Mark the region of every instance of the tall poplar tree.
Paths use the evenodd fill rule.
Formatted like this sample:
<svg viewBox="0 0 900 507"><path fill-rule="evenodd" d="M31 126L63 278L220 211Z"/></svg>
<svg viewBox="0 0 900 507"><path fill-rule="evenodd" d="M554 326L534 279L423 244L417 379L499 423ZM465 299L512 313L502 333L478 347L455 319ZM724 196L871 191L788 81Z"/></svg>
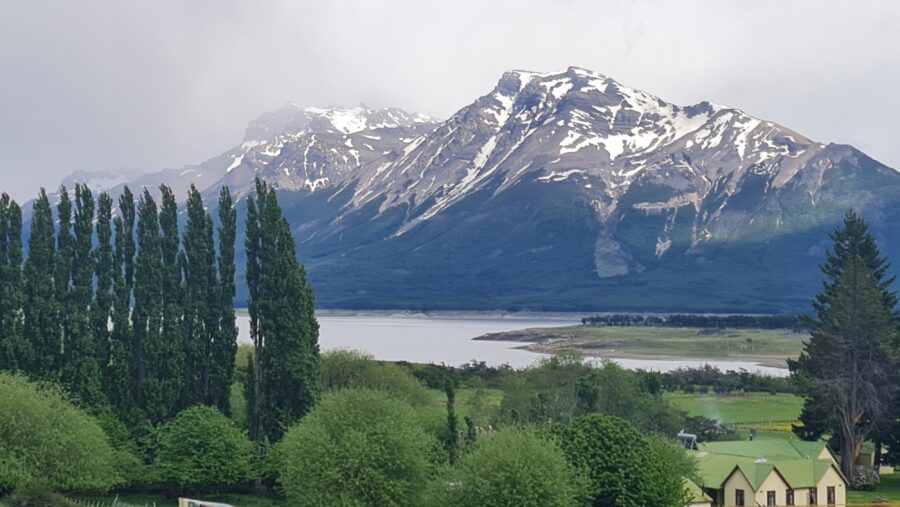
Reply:
<svg viewBox="0 0 900 507"><path fill-rule="evenodd" d="M214 309L209 306L215 291L215 273L212 264L213 260L212 228L211 221L205 209L199 192L192 184L186 205L187 219L183 236L183 247L181 262L185 283L184 318L186 394L190 396L189 404L211 404L210 393L210 378L212 370L220 366L212 364L212 343L215 337L216 329L210 325Z"/></svg>
<svg viewBox="0 0 900 507"><path fill-rule="evenodd" d="M137 408L145 419L154 424L161 422L168 416L162 397L163 389L159 381L160 356L165 352L161 343L162 303L163 278L162 273L162 257L158 210L155 200L145 188L138 205L137 240L138 252L134 266L134 305L132 316L134 359L134 397Z"/></svg>
<svg viewBox="0 0 900 507"><path fill-rule="evenodd" d="M31 344L25 340L23 333L23 318L22 241L22 213L17 203L4 193L0 197L0 369L28 372L32 369L34 356Z"/></svg>
<svg viewBox="0 0 900 507"><path fill-rule="evenodd" d="M112 199L107 193L101 193L97 200L96 233L97 242L94 251L95 287L94 298L91 310L91 324L95 342L95 347L97 359L100 370L101 383L104 394L110 391L110 376L109 372L110 358L110 320L114 295L113 291L114 279L114 257L112 239Z"/></svg>
<svg viewBox="0 0 900 507"><path fill-rule="evenodd" d="M72 319L71 308L73 304L72 278L74 255L74 238L72 230L72 202L67 188L63 185L59 191L59 201L57 205L57 215L58 229L56 237L56 251L54 271L54 285L57 308L58 333L60 345L60 358L57 371L53 373L56 379L61 379L61 372L70 366L72 355L71 339L72 335Z"/></svg>
<svg viewBox="0 0 900 507"><path fill-rule="evenodd" d="M134 355L131 324L131 294L125 280L125 260L126 244L134 244L133 227L126 227L123 217L117 217L112 221L115 234L115 242L112 275L112 281L114 294L111 314L112 328L110 333L108 361L104 386L106 395L112 407L122 420L135 423L133 383L134 379ZM120 211L123 205L120 199ZM133 210L133 200L131 204Z"/></svg>
<svg viewBox="0 0 900 507"><path fill-rule="evenodd" d="M160 191L162 196L159 216L162 271L162 296L161 301L162 323L160 344L161 348L155 373L162 391L163 412L166 418L174 417L182 409L188 406L184 401L185 340L183 334L183 315L184 289L182 282L179 261L180 237L178 225L177 203L173 193L169 187L162 185Z"/></svg>
<svg viewBox="0 0 900 507"><path fill-rule="evenodd" d="M30 372L35 378L47 380L56 378L60 365L60 355L61 349L58 300L54 285L54 276L56 264L56 253L53 214L46 192L43 187L33 205L30 235L28 241L28 256L24 268L24 335L26 340L33 348L35 358Z"/></svg>
<svg viewBox="0 0 900 507"><path fill-rule="evenodd" d="M283 217L275 192L260 180L256 180L256 199L250 196L248 204L247 245L247 273L250 292L251 333L254 344L254 369L255 383L253 399L255 411L250 418L252 435L259 441L278 441L284 430L309 411L320 395L319 368L318 324L315 318L313 292L306 280L305 273L297 258L295 245L288 222Z"/></svg>
<svg viewBox="0 0 900 507"><path fill-rule="evenodd" d="M93 280L95 269L93 259L93 237L94 203L93 195L86 185L78 184L75 188L74 239L70 248L71 284L68 293L65 308L68 325L65 341L66 357L62 372L62 382L72 394L91 407L99 407L105 404L100 377L100 369L97 359L96 343L91 321L91 308L93 301Z"/></svg>
<svg viewBox="0 0 900 507"><path fill-rule="evenodd" d="M217 315L217 334L213 349L213 362L216 366L213 373L210 402L226 414L230 414L230 391L235 369L238 333L234 308L235 286L235 248L237 215L229 189L224 186L220 191L218 203L218 217L219 221L218 236L219 243L217 263L218 277L215 294L216 298L214 305Z"/></svg>

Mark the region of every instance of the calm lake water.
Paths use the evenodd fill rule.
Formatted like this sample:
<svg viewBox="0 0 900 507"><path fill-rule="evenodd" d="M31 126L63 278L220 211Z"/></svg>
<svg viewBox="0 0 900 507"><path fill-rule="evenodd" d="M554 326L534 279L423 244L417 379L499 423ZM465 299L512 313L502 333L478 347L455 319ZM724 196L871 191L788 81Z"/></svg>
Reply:
<svg viewBox="0 0 900 507"><path fill-rule="evenodd" d="M487 333L542 327L554 327L577 324L578 319L561 317L498 318L474 317L385 316L356 315L348 316L329 316L318 316L320 327L320 345L323 350L338 348L366 351L381 360L444 364L455 366L474 360L483 361L490 365L508 364L516 368L527 367L545 355L517 349L518 342L476 341L471 339ZM657 359L627 359L615 358L615 362L627 368L660 371L668 371L684 367L698 367L707 364L723 370L744 370L778 376L787 376L787 369L767 367L748 362L680 359L665 360ZM249 317L246 311L238 311L239 341L249 343Z"/></svg>

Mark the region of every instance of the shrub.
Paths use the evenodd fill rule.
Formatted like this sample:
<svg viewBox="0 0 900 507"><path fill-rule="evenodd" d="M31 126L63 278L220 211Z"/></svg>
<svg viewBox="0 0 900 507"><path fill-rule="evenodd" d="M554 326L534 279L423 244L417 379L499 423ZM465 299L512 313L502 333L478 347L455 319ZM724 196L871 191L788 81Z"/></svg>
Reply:
<svg viewBox="0 0 900 507"><path fill-rule="evenodd" d="M118 465L119 461L104 432L94 419L72 405L57 387L30 382L22 376L0 372L0 492L8 492L14 489L37 488L64 490L101 491L120 484L124 481Z"/></svg>
<svg viewBox="0 0 900 507"><path fill-rule="evenodd" d="M880 482L880 476L873 468L866 466L857 466L849 480L849 485L851 489L865 491L871 491L875 489Z"/></svg>
<svg viewBox="0 0 900 507"><path fill-rule="evenodd" d="M540 507L569 506L577 504L585 492L586 484L567 462L565 456L556 444L531 432L508 428L480 439L471 452L463 456L457 466L449 470L448 474L433 482L429 489L428 504L436 507L465 505L478 506Z"/></svg>
<svg viewBox="0 0 900 507"><path fill-rule="evenodd" d="M76 507L76 505L65 497L57 493L41 488L26 488L28 489L18 490L8 497L3 499L3 503L0 504L9 507Z"/></svg>
<svg viewBox="0 0 900 507"><path fill-rule="evenodd" d="M387 392L416 406L420 406L428 404L430 400L427 388L417 379L401 367L391 363L376 362L370 354L353 350L336 349L322 354L321 359L321 371L322 385L326 390L353 389L361 388L377 390Z"/></svg>
<svg viewBox="0 0 900 507"><path fill-rule="evenodd" d="M593 505L646 506L678 506L684 494L680 476L671 472L678 465L663 463L668 451L661 447L654 449L630 423L616 417L597 414L593 414L577 419L571 427L559 429L561 445L569 462L590 480L590 495Z"/></svg>
<svg viewBox="0 0 900 507"><path fill-rule="evenodd" d="M215 408L204 406L195 406L182 412L174 419L163 426L159 432L154 469L156 479L165 484L198 489L232 485L249 480L253 447L245 434Z"/></svg>
<svg viewBox="0 0 900 507"><path fill-rule="evenodd" d="M308 415L288 431L278 448L279 480L291 505L418 505L424 485L433 472L440 445L417 424L417 414L410 405L385 393L365 389L361 390L344 390L326 395Z"/></svg>

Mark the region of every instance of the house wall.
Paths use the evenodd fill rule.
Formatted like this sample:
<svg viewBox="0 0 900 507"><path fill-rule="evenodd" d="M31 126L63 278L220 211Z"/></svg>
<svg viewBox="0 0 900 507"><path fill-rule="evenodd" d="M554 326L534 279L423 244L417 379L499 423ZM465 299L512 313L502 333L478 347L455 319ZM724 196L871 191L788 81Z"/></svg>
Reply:
<svg viewBox="0 0 900 507"><path fill-rule="evenodd" d="M741 471L737 468L728 478L723 485L724 498L722 503L723 507L735 507L735 502L736 490L740 489L744 490L745 506L753 506L756 496L756 492Z"/></svg>
<svg viewBox="0 0 900 507"><path fill-rule="evenodd" d="M844 505L846 502L846 485L843 479L834 468L830 468L823 476L817 485L818 489L818 505L824 506L828 505L827 500L827 487L834 486L836 494L836 505Z"/></svg>
<svg viewBox="0 0 900 507"><path fill-rule="evenodd" d="M818 456L818 459L831 461L835 466L840 466L833 455L824 445Z"/></svg>
<svg viewBox="0 0 900 507"><path fill-rule="evenodd" d="M767 506L767 491L775 491L776 501L776 506L781 506L786 504L786 491L789 487L777 472L773 470L762 483L755 496L756 505Z"/></svg>

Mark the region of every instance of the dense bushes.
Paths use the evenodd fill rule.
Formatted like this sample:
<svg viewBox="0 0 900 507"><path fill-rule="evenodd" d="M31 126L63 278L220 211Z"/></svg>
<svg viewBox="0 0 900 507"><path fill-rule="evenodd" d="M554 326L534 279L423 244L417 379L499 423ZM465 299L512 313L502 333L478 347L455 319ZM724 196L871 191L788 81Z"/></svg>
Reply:
<svg viewBox="0 0 900 507"><path fill-rule="evenodd" d="M589 493L593 506L668 506L683 505L684 493L681 476L677 475L674 464L670 463L665 452L654 448L658 443L650 445L632 425L616 417L598 414L593 414L578 419L570 426L558 430L562 448L570 463L590 480Z"/></svg>
<svg viewBox="0 0 900 507"><path fill-rule="evenodd" d="M423 405L429 402L429 394L426 388L414 377L402 368L392 363L378 362L369 354L357 351L337 349L321 354L321 384L324 390L334 390L350 388L365 388L387 392L416 406Z"/></svg>
<svg viewBox="0 0 900 507"><path fill-rule="evenodd" d="M463 456L458 465L434 482L429 491L427 504L435 507L452 506L566 507L577 504L585 495L587 483L568 463L563 453L555 443L532 432L512 428L508 428L481 439L469 453Z"/></svg>
<svg viewBox="0 0 900 507"><path fill-rule="evenodd" d="M215 408L204 406L195 406L184 411L161 428L158 434L154 472L155 479L161 484L196 489L234 485L250 479L253 447L247 436Z"/></svg>
<svg viewBox="0 0 900 507"><path fill-rule="evenodd" d="M94 419L75 407L55 388L31 383L21 376L0 372L0 493L22 488L45 487L60 490L104 490L124 483L121 463L130 461L129 457L116 452L110 445L104 432Z"/></svg>
<svg viewBox="0 0 900 507"><path fill-rule="evenodd" d="M297 505L419 505L423 485L432 475L441 452L439 443L422 429L414 409L407 403L382 392L367 390L343 390L326 395L313 411L287 432L277 450L280 463L279 481L290 502Z"/></svg>

